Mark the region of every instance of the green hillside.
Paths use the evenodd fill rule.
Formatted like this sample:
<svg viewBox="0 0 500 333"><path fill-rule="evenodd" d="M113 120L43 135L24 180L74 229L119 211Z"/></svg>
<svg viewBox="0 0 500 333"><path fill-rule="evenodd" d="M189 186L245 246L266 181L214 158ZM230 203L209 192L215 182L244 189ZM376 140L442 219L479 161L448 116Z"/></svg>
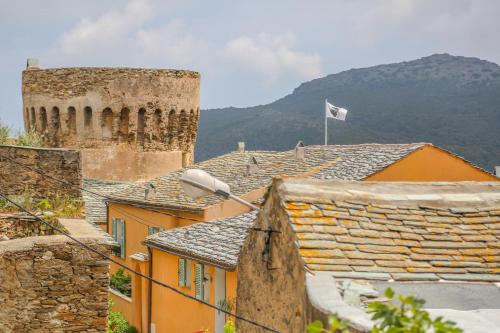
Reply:
<svg viewBox="0 0 500 333"><path fill-rule="evenodd" d="M202 110L196 150L196 160L203 160L235 149L237 141L244 141L249 149L285 150L292 148L299 139L308 144L322 144L324 139L324 98L335 104L350 109L345 123L329 119L329 143L348 144L373 142L387 143L429 142L450 150L489 170L493 170L494 165L500 165L500 65L478 59L439 54L412 61L350 70L303 83L290 94L272 103L248 108L231 108Z"/></svg>

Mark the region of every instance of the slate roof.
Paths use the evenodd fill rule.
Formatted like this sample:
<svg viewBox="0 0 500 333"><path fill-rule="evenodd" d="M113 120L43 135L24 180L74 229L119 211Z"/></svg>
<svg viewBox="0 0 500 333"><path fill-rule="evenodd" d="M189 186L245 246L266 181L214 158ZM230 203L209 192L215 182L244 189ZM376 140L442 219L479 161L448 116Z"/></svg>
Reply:
<svg viewBox="0 0 500 333"><path fill-rule="evenodd" d="M280 184L279 192L284 208L289 217L289 222L296 234L297 246L307 268L312 271L327 271L337 278L349 278L404 281L427 280L476 281L500 281L500 183L393 183L322 181L299 179L287 179Z"/></svg>
<svg viewBox="0 0 500 333"><path fill-rule="evenodd" d="M110 196L128 187L133 183L129 182L104 180L88 179L83 179L83 188L88 191L82 191L82 196L84 201L86 220L94 224L106 224L106 208L105 199L97 195L91 194L90 192L105 196Z"/></svg>
<svg viewBox="0 0 500 333"><path fill-rule="evenodd" d="M158 248L164 251L210 264L228 270L233 270L237 268L238 258L240 251L250 227L255 219L257 212L252 212L232 217L206 222L201 222L189 226L177 228L159 232L146 238L143 244Z"/></svg>
<svg viewBox="0 0 500 333"><path fill-rule="evenodd" d="M294 176L305 175L317 178L355 180L361 180L383 169L428 144L420 143L414 144L370 144L315 146L306 146L304 159L297 159L293 150L284 152L266 151L256 151L234 152L198 163L190 167L203 169L221 180L229 184L234 194L240 196L271 184L272 176ZM145 201L144 194L144 189L142 185L132 185L114 195L114 200L118 201L143 203L164 208L195 210L200 210L223 200L220 196L211 195L195 200L184 194L182 190L178 179L185 169L181 169L150 181L156 186L156 197ZM254 157L258 164L258 171L250 175L246 174L247 168L246 163Z"/></svg>

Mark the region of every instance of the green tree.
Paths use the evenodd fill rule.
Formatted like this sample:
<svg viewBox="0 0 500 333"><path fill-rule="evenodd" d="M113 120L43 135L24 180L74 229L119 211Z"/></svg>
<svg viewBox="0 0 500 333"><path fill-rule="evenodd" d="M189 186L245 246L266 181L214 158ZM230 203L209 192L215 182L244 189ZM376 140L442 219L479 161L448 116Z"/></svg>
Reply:
<svg viewBox="0 0 500 333"><path fill-rule="evenodd" d="M372 329L372 333L424 333L428 332L439 333L459 333L464 332L451 321L446 321L441 317L432 319L429 313L423 309L425 301L411 296L398 295L399 304L393 303L394 295L394 291L390 288L385 291L385 295L390 302L374 302L369 304L368 311L372 316L372 320L376 323ZM307 326L307 333L349 333L349 322L346 320L340 320L336 314L332 314L329 319L329 328L324 328L321 321L317 320Z"/></svg>

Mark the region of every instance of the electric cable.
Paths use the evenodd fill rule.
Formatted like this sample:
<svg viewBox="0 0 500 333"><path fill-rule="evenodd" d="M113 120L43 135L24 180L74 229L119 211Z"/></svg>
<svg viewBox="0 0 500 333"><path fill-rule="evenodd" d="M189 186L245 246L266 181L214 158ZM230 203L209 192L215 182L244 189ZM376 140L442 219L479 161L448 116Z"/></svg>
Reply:
<svg viewBox="0 0 500 333"><path fill-rule="evenodd" d="M82 247L93 253L98 255L112 262L126 270L151 282L168 289L182 296L200 303L218 311L222 312L235 318L270 332L281 333L281 332L267 326L233 313L222 308L220 308L203 300L198 299L195 297L179 290L168 284L157 280L131 268L130 267L91 247L58 227L51 224L12 200L4 193L0 192L0 197L1 197L32 217L54 230L70 239Z"/></svg>

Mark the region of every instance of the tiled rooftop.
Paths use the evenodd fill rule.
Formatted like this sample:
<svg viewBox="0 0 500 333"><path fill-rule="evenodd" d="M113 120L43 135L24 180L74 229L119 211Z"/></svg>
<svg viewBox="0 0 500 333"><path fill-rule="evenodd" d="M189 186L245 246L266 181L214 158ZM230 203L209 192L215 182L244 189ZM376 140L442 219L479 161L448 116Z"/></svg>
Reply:
<svg viewBox="0 0 500 333"><path fill-rule="evenodd" d="M316 146L306 146L304 159L297 159L293 150L285 152L259 151L234 152L202 162L196 164L190 167L203 169L223 181L229 184L234 194L239 196L266 186L270 185L273 176L291 176L308 175L316 178L354 180L361 180L383 169L425 145L421 143L414 144L371 144ZM185 169L157 178L151 181L156 186L156 195L153 199L145 200L143 185L132 185L114 195L115 200L137 202L177 209L184 209L199 210L222 201L221 197L212 195L196 200L192 199L183 193L178 179ZM254 157L258 165L258 171L247 176L247 162Z"/></svg>
<svg viewBox="0 0 500 333"><path fill-rule="evenodd" d="M96 224L102 224L106 223L106 207L105 200L102 196L109 196L130 186L132 183L128 182L112 181L106 180L84 179L83 182L83 188L88 191L82 191L82 195L85 205L86 221Z"/></svg>
<svg viewBox="0 0 500 333"><path fill-rule="evenodd" d="M500 183L386 183L326 181L319 181L300 179L286 179L280 185L279 192L291 226L296 233L298 249L308 269L312 271L327 271L337 278L349 278L405 281L428 280L475 281L500 281Z"/></svg>
<svg viewBox="0 0 500 333"><path fill-rule="evenodd" d="M181 256L205 262L225 269L232 270L236 268L240 251L250 227L258 213L252 212L233 217L206 222L197 223L186 227L177 228L157 233L146 238L144 244L153 246Z"/></svg>

